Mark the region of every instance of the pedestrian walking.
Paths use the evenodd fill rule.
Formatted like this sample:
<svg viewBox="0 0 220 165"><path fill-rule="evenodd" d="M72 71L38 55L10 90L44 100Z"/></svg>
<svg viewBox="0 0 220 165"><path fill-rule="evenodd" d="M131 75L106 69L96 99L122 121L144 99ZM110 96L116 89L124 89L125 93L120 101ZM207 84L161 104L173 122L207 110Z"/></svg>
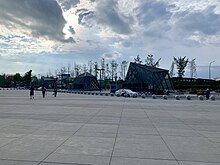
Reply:
<svg viewBox="0 0 220 165"><path fill-rule="evenodd" d="M34 99L34 87L35 86L31 85L30 90L30 99Z"/></svg>
<svg viewBox="0 0 220 165"><path fill-rule="evenodd" d="M210 91L207 87L207 90L205 92L206 100L208 100L210 96Z"/></svg>
<svg viewBox="0 0 220 165"><path fill-rule="evenodd" d="M45 97L46 91L46 87L42 86L42 93L44 99Z"/></svg>
<svg viewBox="0 0 220 165"><path fill-rule="evenodd" d="M57 88L55 86L54 91L54 93L53 94L55 98L57 95Z"/></svg>

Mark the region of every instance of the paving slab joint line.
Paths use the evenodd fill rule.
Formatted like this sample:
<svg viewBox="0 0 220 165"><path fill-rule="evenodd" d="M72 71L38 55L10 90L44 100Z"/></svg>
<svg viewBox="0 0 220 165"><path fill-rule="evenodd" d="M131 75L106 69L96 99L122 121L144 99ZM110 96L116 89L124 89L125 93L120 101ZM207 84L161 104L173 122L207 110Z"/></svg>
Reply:
<svg viewBox="0 0 220 165"><path fill-rule="evenodd" d="M125 99L124 100L121 113L120 116L120 118L117 130L116 135L113 146L112 152L110 158L109 165L111 165L111 163L113 156L114 150L116 143L118 135L119 130L122 117L123 111L124 111Z"/></svg>
<svg viewBox="0 0 220 165"><path fill-rule="evenodd" d="M202 163L211 164L215 164L216 165L217 162L219 165L220 162L212 161L198 161L192 160L194 161L186 160L181 160L181 159L178 161L184 162L197 163Z"/></svg>
<svg viewBox="0 0 220 165"><path fill-rule="evenodd" d="M148 160L159 160L172 161L177 161L175 159L169 158L148 158L138 157L124 156L113 156L116 158L126 158L135 159Z"/></svg>
<svg viewBox="0 0 220 165"><path fill-rule="evenodd" d="M180 165L179 161L177 159L174 154L171 150L169 146L163 138L155 125L151 120L148 115L146 111L144 111L147 117L152 124L153 126L156 130L158 134L168 149L174 158L175 160L178 164L179 165ZM144 108L143 107L143 109L144 109Z"/></svg>
<svg viewBox="0 0 220 165"><path fill-rule="evenodd" d="M36 165L39 165L45 161L43 160L45 160L52 154L60 147L68 140L72 137L83 127L87 124L88 124L88 122L92 119L101 111L103 110L100 110L92 116L91 115L91 119L90 117L87 122L86 122L81 126L79 127L81 128L79 128L69 137L65 140L56 148L49 154L41 161Z"/></svg>
<svg viewBox="0 0 220 165"><path fill-rule="evenodd" d="M25 134L15 139L0 147L1 148L2 148L14 142L15 141L19 140L23 138L28 135L31 135L35 132L39 131L41 128L41 127L28 134ZM47 124L46 126L47 126L51 124ZM6 125L5 127L7 127ZM3 128L4 128L4 127L3 126ZM0 158L0 160L1 160L1 159Z"/></svg>
<svg viewBox="0 0 220 165"><path fill-rule="evenodd" d="M55 165L53 164L61 165L59 164L66 165L93 165L91 164L86 164L72 163L65 163L61 162L63 163L59 162L54 162L44 161L41 163L47 163L48 165L52 164Z"/></svg>
<svg viewBox="0 0 220 165"><path fill-rule="evenodd" d="M216 142L212 140L208 137L202 134L191 126L191 125L184 122L184 120L182 120L179 118L175 117L175 118L181 122L185 125L187 126L197 133L197 134L206 139L210 142L213 143L220 143L220 142ZM152 123L153 125L154 126L155 126L151 120L149 119ZM174 117L172 114L170 114L168 111L168 113L173 116ZM157 129L156 127L157 132L159 132ZM183 137L185 136L181 136L179 137ZM147 114L146 110L145 113ZM172 136L174 135L169 135ZM187 137L189 137L188 135ZM160 137L160 134L159 135Z"/></svg>
<svg viewBox="0 0 220 165"><path fill-rule="evenodd" d="M176 118L185 125L187 126L197 133L197 134L206 139L210 142L213 143L220 143L220 142L215 142L210 139L206 136L202 134L191 126L190 124L186 124L183 119L182 121L180 118Z"/></svg>

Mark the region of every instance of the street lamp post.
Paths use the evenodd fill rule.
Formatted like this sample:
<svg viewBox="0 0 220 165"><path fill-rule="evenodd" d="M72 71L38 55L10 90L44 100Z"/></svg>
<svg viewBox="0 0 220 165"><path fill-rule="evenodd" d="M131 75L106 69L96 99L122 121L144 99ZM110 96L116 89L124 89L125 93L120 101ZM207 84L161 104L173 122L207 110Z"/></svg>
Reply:
<svg viewBox="0 0 220 165"><path fill-rule="evenodd" d="M211 64L215 62L216 61L211 61L209 64L209 79L211 79Z"/></svg>

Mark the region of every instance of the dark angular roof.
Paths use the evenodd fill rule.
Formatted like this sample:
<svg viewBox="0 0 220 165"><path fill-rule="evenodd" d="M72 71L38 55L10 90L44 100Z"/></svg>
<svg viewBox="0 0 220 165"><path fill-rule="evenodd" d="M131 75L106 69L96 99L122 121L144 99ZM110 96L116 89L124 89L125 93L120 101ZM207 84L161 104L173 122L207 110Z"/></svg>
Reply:
<svg viewBox="0 0 220 165"><path fill-rule="evenodd" d="M88 81L96 80L96 77L92 75L89 73L84 73L80 75L76 77L75 77L73 82L76 84L76 83L79 84L84 84L90 82Z"/></svg>
<svg viewBox="0 0 220 165"><path fill-rule="evenodd" d="M124 86L128 88L132 89L135 91L140 91L149 90L149 85L151 85L153 90L160 90L162 91L166 89L173 89L172 83L169 76L169 71L164 69L154 67L140 64L131 62L126 76Z"/></svg>
<svg viewBox="0 0 220 165"><path fill-rule="evenodd" d="M86 72L82 74L81 74L78 76L76 77L96 77L91 74L87 72Z"/></svg>
<svg viewBox="0 0 220 165"><path fill-rule="evenodd" d="M91 74L87 72L85 73L84 73L78 76L73 79L73 87L74 89L89 90L96 90L100 89L99 84L96 77Z"/></svg>
<svg viewBox="0 0 220 165"><path fill-rule="evenodd" d="M155 67L145 65L132 62L129 64L135 67L138 67L142 69L147 70L151 72L165 72L163 71L168 72L168 70L167 70Z"/></svg>
<svg viewBox="0 0 220 165"><path fill-rule="evenodd" d="M44 77L44 76L40 78L44 81L56 81L56 78Z"/></svg>

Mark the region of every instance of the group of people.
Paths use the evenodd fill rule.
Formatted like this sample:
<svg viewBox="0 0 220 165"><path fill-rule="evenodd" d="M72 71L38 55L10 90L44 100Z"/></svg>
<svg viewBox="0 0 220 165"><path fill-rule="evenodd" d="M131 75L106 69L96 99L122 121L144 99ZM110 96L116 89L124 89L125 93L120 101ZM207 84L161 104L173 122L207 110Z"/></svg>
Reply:
<svg viewBox="0 0 220 165"><path fill-rule="evenodd" d="M30 90L30 99L34 99L34 91L35 89L34 85L31 85ZM46 94L46 90L47 91L45 86L41 86L43 87L41 89L43 98L45 98ZM54 88L53 94L55 98L57 95L57 88Z"/></svg>

